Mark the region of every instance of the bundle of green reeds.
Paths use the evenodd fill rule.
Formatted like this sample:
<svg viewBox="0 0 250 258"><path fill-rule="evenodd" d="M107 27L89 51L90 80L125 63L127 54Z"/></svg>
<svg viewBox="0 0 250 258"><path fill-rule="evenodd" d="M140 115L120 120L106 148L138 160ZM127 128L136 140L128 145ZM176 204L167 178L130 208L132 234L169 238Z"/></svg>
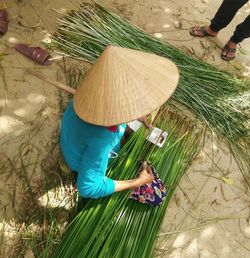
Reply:
<svg viewBox="0 0 250 258"><path fill-rule="evenodd" d="M147 257L151 256L158 231L165 213L166 208L179 180L196 155L198 151L203 134L202 131L197 135L197 129L187 120L171 112L166 112L166 108L159 113L161 114L157 119L156 125L169 133L162 149L145 140L145 129L141 129L132 135L120 151L118 157L112 161L109 167L109 177L120 180L131 179L136 175L141 159L150 159L167 188L167 196L162 205L157 207L148 206L135 201L128 198L129 192L127 191L116 193L108 197L95 200L88 200L86 205L69 226L61 242L54 253L52 257L83 257L87 258L102 257L130 258Z"/></svg>
<svg viewBox="0 0 250 258"><path fill-rule="evenodd" d="M195 59L185 54L166 43L159 40L151 36L122 18L97 4L91 5L82 5L79 10L70 12L67 16L60 19L58 32L54 38L56 43L59 48L74 57L93 63L107 45L115 45L154 53L164 57L169 58L176 63L180 70L181 76L179 86L171 99L189 109L203 121L208 125L208 127L223 136L240 164L244 159L246 167L242 169L245 177L250 184L250 178L249 174L250 168L249 116L250 96L249 90L250 84L248 80L238 78L201 61Z"/></svg>

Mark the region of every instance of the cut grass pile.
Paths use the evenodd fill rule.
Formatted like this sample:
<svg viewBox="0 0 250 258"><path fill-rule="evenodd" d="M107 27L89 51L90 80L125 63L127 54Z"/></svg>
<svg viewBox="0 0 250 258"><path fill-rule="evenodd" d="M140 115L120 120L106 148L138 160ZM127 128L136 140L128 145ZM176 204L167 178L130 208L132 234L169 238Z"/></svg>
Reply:
<svg viewBox="0 0 250 258"><path fill-rule="evenodd" d="M250 150L249 127L250 94L249 90L250 84L249 80L237 77L194 58L159 40L146 33L117 15L97 4L90 5L82 5L79 10L73 11L59 20L59 28L54 40L58 48L74 57L93 63L99 56L107 45L115 45L150 52L170 59L176 63L179 68L181 76L179 86L171 99L185 107L205 123L212 130L216 132L225 139L232 152L237 159L248 184L250 183Z"/></svg>
<svg viewBox="0 0 250 258"><path fill-rule="evenodd" d="M128 198L129 192L127 191L116 193L108 197L95 200L88 200L84 207L69 226L61 242L52 257L124 257L151 257L158 230L164 217L165 211L178 182L196 155L203 137L202 130L197 133L197 129L187 120L171 112L166 112L166 108L163 108L157 117L156 126L160 127L168 132L168 136L163 148L159 148L145 140L146 129L141 129L130 137L119 153L119 157L112 161L109 167L109 177L119 180L124 180L133 178L136 174L141 160L147 159L151 160L164 183L167 187L167 196L162 205L155 208L137 202Z"/></svg>

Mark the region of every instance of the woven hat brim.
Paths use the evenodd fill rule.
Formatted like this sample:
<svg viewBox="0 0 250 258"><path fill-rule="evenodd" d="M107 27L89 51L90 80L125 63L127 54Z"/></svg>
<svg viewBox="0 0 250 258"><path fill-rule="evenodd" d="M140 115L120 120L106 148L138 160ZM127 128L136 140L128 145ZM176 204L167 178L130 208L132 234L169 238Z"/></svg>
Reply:
<svg viewBox="0 0 250 258"><path fill-rule="evenodd" d="M75 94L74 101L74 109L78 116L83 120L89 123L104 126L110 126L128 122L134 120L150 113L159 107L167 101L176 89L179 79L179 72L177 66L170 60L156 55L134 50L111 46L110 45L102 54L87 74L82 84Z"/></svg>

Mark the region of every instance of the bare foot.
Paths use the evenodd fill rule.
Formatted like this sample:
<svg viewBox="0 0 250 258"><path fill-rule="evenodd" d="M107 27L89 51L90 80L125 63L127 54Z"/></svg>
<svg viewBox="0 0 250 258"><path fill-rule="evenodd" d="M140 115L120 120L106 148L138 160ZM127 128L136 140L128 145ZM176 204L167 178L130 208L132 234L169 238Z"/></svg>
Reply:
<svg viewBox="0 0 250 258"><path fill-rule="evenodd" d="M218 32L216 32L212 30L211 30L210 26L194 26L190 29L190 33L192 36L201 37L210 36L214 37L217 36Z"/></svg>

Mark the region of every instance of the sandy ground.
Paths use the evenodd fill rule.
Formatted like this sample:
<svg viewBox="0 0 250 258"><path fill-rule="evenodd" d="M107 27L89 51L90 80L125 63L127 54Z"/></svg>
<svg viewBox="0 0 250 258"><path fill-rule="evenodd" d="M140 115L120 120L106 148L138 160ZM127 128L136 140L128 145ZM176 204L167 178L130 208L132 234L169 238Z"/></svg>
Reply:
<svg viewBox="0 0 250 258"><path fill-rule="evenodd" d="M25 178L29 178L29 182L42 194L43 190L39 188L38 182L42 179L52 175L44 173L36 164L50 158L46 155L54 142L60 120L61 111L59 103L61 98L58 90L26 73L26 68L32 68L42 72L53 79L64 81L64 77L60 67L55 63L49 67L43 67L35 64L13 50L13 46L18 42L40 45L48 33L55 31L57 14L51 8L64 12L71 9L76 5L77 1L56 0L52 1L46 0L7 0L6 3L10 17L10 25L8 33L0 39L0 55L4 53L0 68L0 163L1 167L0 176L0 225L3 226L3 222L22 218L21 213L27 208L22 206L25 201L28 186L19 183ZM182 258L191 257L218 257L233 258L250 257L250 202L249 191L234 160L227 149L214 135L208 134L204 149L181 182L170 204L159 236L156 254L160 257ZM223 69L246 76L250 76L250 39L244 41L237 52L236 60L228 64L220 59L220 51L237 25L250 13L250 3L240 10L228 28L222 31L216 39L207 39L192 38L187 31L191 25L208 23L220 4L219 0L212 1L206 0L163 0L159 1L147 0L123 0L113 1L107 0L98 2L111 8L156 37L160 38L181 49ZM228 176L228 180L223 180L222 176Z"/></svg>

